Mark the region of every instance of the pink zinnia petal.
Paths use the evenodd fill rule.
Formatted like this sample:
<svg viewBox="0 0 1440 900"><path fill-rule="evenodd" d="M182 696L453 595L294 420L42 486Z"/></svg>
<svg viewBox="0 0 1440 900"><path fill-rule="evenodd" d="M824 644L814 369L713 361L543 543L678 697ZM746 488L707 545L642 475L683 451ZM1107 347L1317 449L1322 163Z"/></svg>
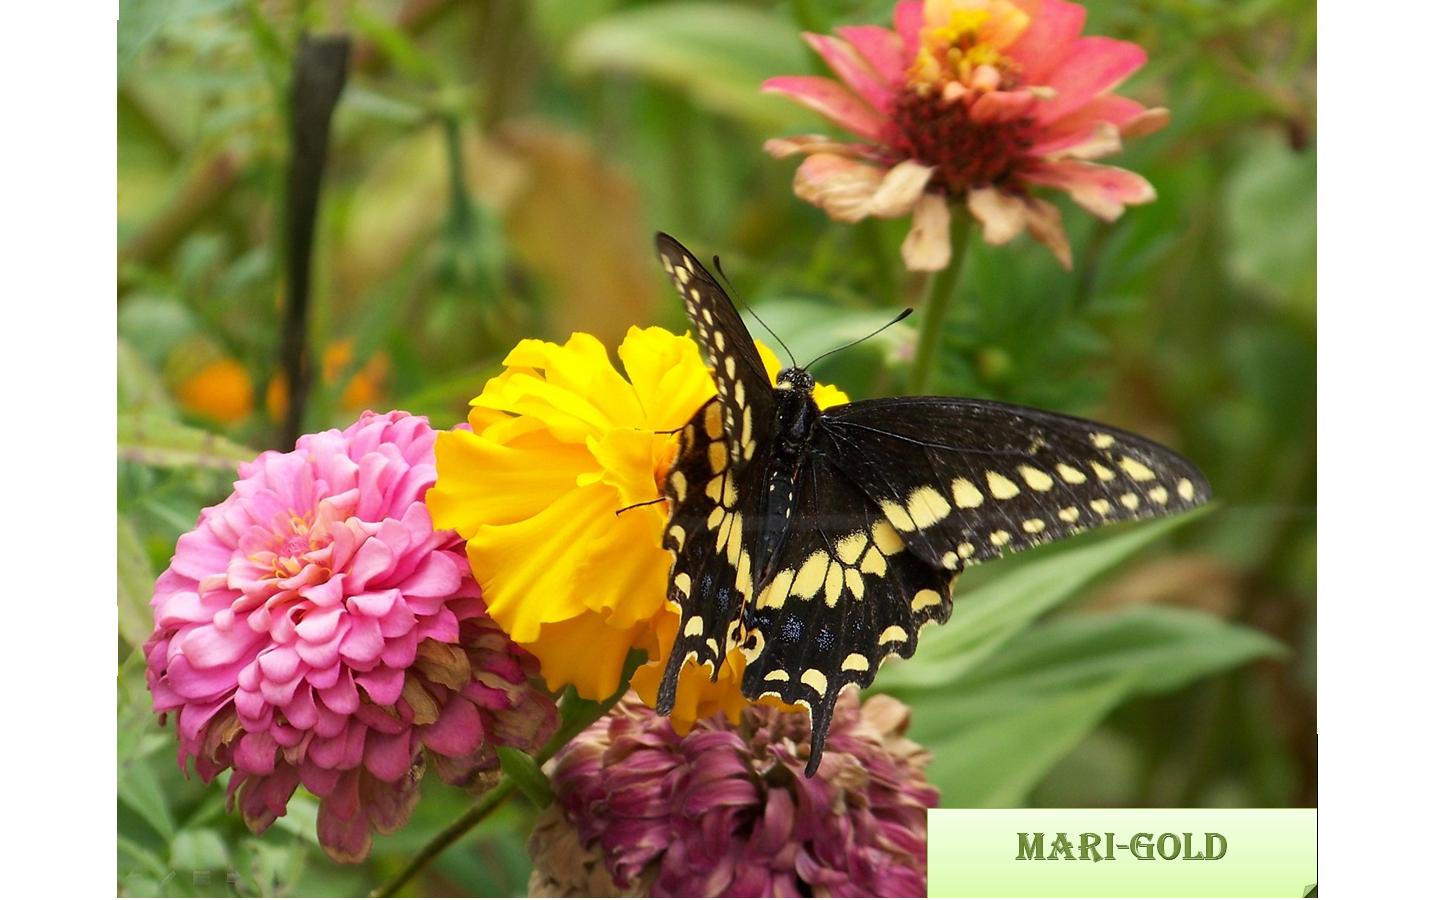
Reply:
<svg viewBox="0 0 1440 900"><path fill-rule="evenodd" d="M824 116L841 127L857 135L872 140L880 140L885 131L886 121L880 113L842 85L827 78L816 76L778 76L764 81L761 91L784 94Z"/></svg>
<svg viewBox="0 0 1440 900"><path fill-rule="evenodd" d="M875 110L883 113L887 107L894 88L874 70L849 43L841 39L807 32L802 37L822 59L841 82Z"/></svg>
<svg viewBox="0 0 1440 900"><path fill-rule="evenodd" d="M1111 222L1120 215L1126 206L1149 202L1155 198L1154 189L1146 179L1128 170L1073 160L1037 163L1027 170L1025 176L1027 181L1064 190L1081 206L1093 214Z"/></svg>
<svg viewBox="0 0 1440 900"><path fill-rule="evenodd" d="M868 64L886 87L892 90L898 89L903 82L908 60L905 54L904 43L896 33L884 27L875 25L841 26L836 29L839 35L852 46Z"/></svg>
<svg viewBox="0 0 1440 900"><path fill-rule="evenodd" d="M157 713L175 712L182 767L190 762L206 781L233 767L231 790L249 828L262 831L283 813L299 780L323 798L317 829L322 845L335 859L354 860L368 850L371 831L399 828L416 804L419 771L410 748L420 746L412 710L401 701L408 679L433 696L452 698L427 756L444 772L472 777L498 765L497 743L533 751L554 731L558 718L549 696L528 684L534 661L503 635L488 617L456 534L434 532L422 499L434 480L433 433L424 419L400 413L367 414L348 429L303 436L290 454L268 451L242 467L232 496L203 512L194 530L179 540L171 566L157 580L153 602L156 630L144 648L148 679ZM481 707L453 696L452 687L432 684L415 658L421 638L463 648L472 687L490 700Z"/></svg>
<svg viewBox="0 0 1440 900"><path fill-rule="evenodd" d="M1143 48L1133 43L1100 36L1089 36L1075 41L1068 55L1049 76L1045 83L1056 91L1056 97L1040 104L1035 113L1036 124L1044 126L1057 121L1081 108L1096 96L1110 90L1145 64L1147 56Z"/></svg>

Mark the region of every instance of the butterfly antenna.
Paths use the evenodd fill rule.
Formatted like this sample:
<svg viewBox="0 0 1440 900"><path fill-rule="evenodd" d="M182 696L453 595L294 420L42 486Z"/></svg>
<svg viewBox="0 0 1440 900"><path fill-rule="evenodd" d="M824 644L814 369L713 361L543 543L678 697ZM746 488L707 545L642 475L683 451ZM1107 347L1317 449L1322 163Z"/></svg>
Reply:
<svg viewBox="0 0 1440 900"><path fill-rule="evenodd" d="M716 255L711 258L717 272L745 311L750 313L782 347L790 360L792 368L796 366L795 358L786 344L751 307L739 298L739 292L722 268L720 258Z"/></svg>
<svg viewBox="0 0 1440 900"><path fill-rule="evenodd" d="M909 307L887 323L869 334L863 337L824 353L814 359L803 368L807 370L820 360L828 356L853 347L877 335L911 315L914 311L914 307Z"/></svg>

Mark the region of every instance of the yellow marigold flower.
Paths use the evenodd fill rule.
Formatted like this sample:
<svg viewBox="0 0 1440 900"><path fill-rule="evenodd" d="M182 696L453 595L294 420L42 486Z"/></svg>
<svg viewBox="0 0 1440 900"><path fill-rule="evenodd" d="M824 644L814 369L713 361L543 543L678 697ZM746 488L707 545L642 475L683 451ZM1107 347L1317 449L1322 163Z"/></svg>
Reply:
<svg viewBox="0 0 1440 900"><path fill-rule="evenodd" d="M454 529L466 539L470 562L492 617L537 659L551 690L571 683L582 696L602 700L617 691L625 659L632 648L644 649L652 660L633 677L635 690L652 705L664 660L678 628L678 610L664 598L671 557L660 545L668 510L663 502L614 515L618 508L655 499L678 446L674 435L716 391L693 339L655 327L631 328L617 351L624 373L617 369L598 338L579 332L563 344L522 340L504 360L505 369L470 403L469 428L437 435L437 482L426 498L437 528ZM693 663L682 674L673 718L679 728L721 710L735 717L745 703L738 688L745 661L736 650L715 684ZM814 395L822 407L847 401L844 392L822 384ZM781 366L771 350L757 344L772 381Z"/></svg>

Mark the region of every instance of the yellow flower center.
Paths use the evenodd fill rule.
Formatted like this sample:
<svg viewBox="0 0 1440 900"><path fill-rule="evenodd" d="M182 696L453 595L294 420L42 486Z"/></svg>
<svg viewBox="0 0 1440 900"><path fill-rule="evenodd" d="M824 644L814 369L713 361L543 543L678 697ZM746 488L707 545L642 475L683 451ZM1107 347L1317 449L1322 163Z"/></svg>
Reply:
<svg viewBox="0 0 1440 900"><path fill-rule="evenodd" d="M1030 16L1007 0L931 0L925 7L926 26L921 30L921 46L908 71L908 80L912 88L922 95L961 89L981 92L1012 87L1018 78L1018 65L1003 53L1030 25Z"/></svg>

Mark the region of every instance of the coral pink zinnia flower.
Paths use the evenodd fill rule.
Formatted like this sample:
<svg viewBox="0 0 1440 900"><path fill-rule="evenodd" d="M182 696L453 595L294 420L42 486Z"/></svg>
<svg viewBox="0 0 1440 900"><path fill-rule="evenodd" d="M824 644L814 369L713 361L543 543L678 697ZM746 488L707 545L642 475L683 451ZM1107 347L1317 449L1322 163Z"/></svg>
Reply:
<svg viewBox="0 0 1440 900"><path fill-rule="evenodd" d="M924 896L926 884L926 810L938 803L938 793L922 775L930 754L903 736L910 713L898 700L877 694L861 705L851 690L840 695L818 778L804 777L810 734L807 715L760 705L746 707L737 726L718 715L699 722L684 736L632 696L562 749L555 761L553 779L559 812L553 807L530 840L536 867L531 893L553 895L610 894L666 896ZM596 879L596 860L602 860L610 879Z"/></svg>
<svg viewBox="0 0 1440 900"><path fill-rule="evenodd" d="M1065 190L1084 209L1110 222L1128 206L1153 200L1154 188L1138 174L1089 161L1119 151L1122 137L1140 136L1164 125L1169 114L1109 92L1146 62L1145 50L1132 43L1099 36L1080 37L1086 13L1081 5L1057 0L905 0L894 7L894 31L878 26L841 27L835 37L806 33L805 39L844 84L819 76L788 76L769 79L763 89L787 95L863 139L860 144L814 135L768 140L766 150L779 158L800 152L807 156L794 178L796 194L841 221L914 214L902 252L911 270L939 270L949 264L950 199L962 200L981 225L986 242L1001 245L1027 230L1069 267L1070 251L1057 207L1030 194L1033 187Z"/></svg>
<svg viewBox="0 0 1440 900"><path fill-rule="evenodd" d="M242 467L232 496L202 512L195 529L180 537L171 566L158 578L152 603L157 628L146 645L147 677L157 713L176 712L182 769L190 757L204 781L232 767L229 795L253 830L262 831L284 812L299 783L321 798L317 828L320 842L336 860L355 861L368 853L372 830L387 834L406 822L416 802L426 752L445 781L466 785L497 764L496 745L535 749L553 733L558 716L549 696L528 683L536 664L488 618L457 534L435 531L422 498L435 479L434 433L424 418L395 413L367 414L343 432L333 430L300 438L293 453L266 452Z"/></svg>

